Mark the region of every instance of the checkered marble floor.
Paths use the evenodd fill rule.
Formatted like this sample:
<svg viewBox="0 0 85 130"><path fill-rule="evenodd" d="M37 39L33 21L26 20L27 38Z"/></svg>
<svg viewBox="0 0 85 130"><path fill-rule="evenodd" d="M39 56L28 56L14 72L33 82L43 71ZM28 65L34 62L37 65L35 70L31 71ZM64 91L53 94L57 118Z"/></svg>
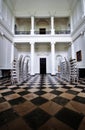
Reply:
<svg viewBox="0 0 85 130"><path fill-rule="evenodd" d="M67 82L62 80L56 76L46 75L36 75L34 76L29 78L29 80L21 85L11 85L10 83L10 79L1 79L0 82L0 130L49 130L84 130L85 128L85 85L83 80L82 82L82 78L79 83L75 84L70 84Z"/></svg>

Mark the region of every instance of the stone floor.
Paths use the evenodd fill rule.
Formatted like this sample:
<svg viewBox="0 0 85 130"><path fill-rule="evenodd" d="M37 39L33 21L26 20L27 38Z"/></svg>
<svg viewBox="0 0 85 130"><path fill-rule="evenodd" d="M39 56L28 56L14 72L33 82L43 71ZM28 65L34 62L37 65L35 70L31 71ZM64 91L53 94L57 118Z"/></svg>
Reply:
<svg viewBox="0 0 85 130"><path fill-rule="evenodd" d="M46 75L36 75L32 77L30 77L28 81L22 85L18 86L14 85L11 85L9 79L1 79L0 82L0 130L85 130L85 82L81 79L79 83L77 84L70 84L67 82L62 80L56 76Z"/></svg>

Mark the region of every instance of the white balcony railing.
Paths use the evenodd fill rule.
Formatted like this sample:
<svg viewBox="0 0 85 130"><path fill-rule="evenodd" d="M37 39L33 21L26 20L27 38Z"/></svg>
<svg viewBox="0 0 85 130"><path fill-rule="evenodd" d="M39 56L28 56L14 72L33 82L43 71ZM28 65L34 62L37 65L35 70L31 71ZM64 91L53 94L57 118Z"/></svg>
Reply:
<svg viewBox="0 0 85 130"><path fill-rule="evenodd" d="M54 35L57 34L57 35L60 34L70 34L70 30L56 30L54 34ZM15 35L23 35L21 34L26 35L32 34L31 33L31 31L15 31ZM45 35L50 34L51 36L51 31L46 31L42 33L39 32L41 31L34 31L34 34L37 35L37 34L41 35Z"/></svg>

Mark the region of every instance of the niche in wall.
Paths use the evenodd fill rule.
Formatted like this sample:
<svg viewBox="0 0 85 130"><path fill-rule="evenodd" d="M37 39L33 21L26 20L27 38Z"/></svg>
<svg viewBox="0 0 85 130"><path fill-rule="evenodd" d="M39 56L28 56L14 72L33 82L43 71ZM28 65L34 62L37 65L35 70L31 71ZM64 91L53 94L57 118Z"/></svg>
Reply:
<svg viewBox="0 0 85 130"><path fill-rule="evenodd" d="M78 62L81 61L82 61L82 55L81 50L80 50L76 52L76 58Z"/></svg>

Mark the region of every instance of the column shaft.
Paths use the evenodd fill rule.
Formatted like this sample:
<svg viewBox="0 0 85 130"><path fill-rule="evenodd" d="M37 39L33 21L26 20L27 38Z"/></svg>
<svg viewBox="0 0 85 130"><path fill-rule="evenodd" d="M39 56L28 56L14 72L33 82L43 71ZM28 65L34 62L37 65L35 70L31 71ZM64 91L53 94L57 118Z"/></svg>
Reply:
<svg viewBox="0 0 85 130"><path fill-rule="evenodd" d="M83 12L83 16L85 16L85 0L82 0L82 4Z"/></svg>
<svg viewBox="0 0 85 130"><path fill-rule="evenodd" d="M53 36L54 32L54 18L55 17L51 16L51 33Z"/></svg>
<svg viewBox="0 0 85 130"><path fill-rule="evenodd" d="M31 43L31 75L34 75L34 43Z"/></svg>
<svg viewBox="0 0 85 130"><path fill-rule="evenodd" d="M51 43L51 66L52 70L51 74L54 75L55 75L55 44L53 43Z"/></svg>
<svg viewBox="0 0 85 130"><path fill-rule="evenodd" d="M31 19L31 34L34 34L34 16L32 16Z"/></svg>
<svg viewBox="0 0 85 130"><path fill-rule="evenodd" d="M74 43L72 43L71 47L72 59L75 59L74 47Z"/></svg>

